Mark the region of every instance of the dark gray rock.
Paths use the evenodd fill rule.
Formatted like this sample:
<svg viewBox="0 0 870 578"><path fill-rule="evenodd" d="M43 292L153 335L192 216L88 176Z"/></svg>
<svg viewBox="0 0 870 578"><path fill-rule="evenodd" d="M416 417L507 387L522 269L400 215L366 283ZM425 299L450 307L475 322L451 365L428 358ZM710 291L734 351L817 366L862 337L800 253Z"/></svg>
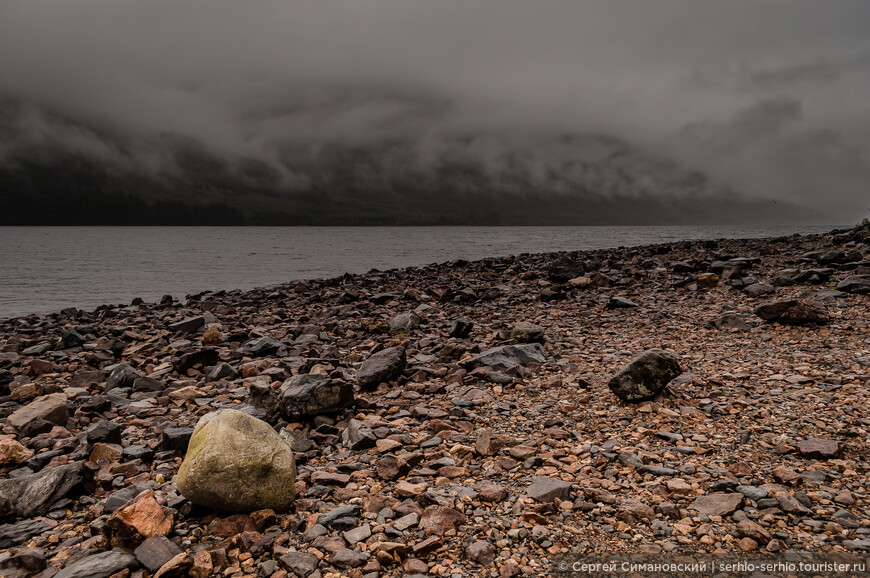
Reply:
<svg viewBox="0 0 870 578"><path fill-rule="evenodd" d="M465 317L461 317L455 320L454 320L448 332L448 337L463 338L469 337L474 325L473 321Z"/></svg>
<svg viewBox="0 0 870 578"><path fill-rule="evenodd" d="M289 572L300 578L305 578L311 574L317 569L318 559L313 555L301 552L290 552L280 557L279 561L282 567Z"/></svg>
<svg viewBox="0 0 870 578"><path fill-rule="evenodd" d="M44 521L40 520L24 520L13 524L8 524L0 525L0 548L10 548L16 546L45 531L51 528L51 525Z"/></svg>
<svg viewBox="0 0 870 578"><path fill-rule="evenodd" d="M532 483L526 490L527 495L539 502L552 502L557 498L565 500L569 495L573 484L558 479L541 476L535 476Z"/></svg>
<svg viewBox="0 0 870 578"><path fill-rule="evenodd" d="M160 449L164 451L186 451L191 437L195 428L168 428L163 432L160 444Z"/></svg>
<svg viewBox="0 0 870 578"><path fill-rule="evenodd" d="M738 485L735 490L745 497L755 502L768 497L768 492L764 489L748 485Z"/></svg>
<svg viewBox="0 0 870 578"><path fill-rule="evenodd" d="M239 374L232 366L227 363L223 362L210 367L206 370L206 381L210 382L225 378L233 379L237 378Z"/></svg>
<svg viewBox="0 0 870 578"><path fill-rule="evenodd" d="M167 386L160 380L145 376L143 376L134 380L132 387L133 392L162 392Z"/></svg>
<svg viewBox="0 0 870 578"><path fill-rule="evenodd" d="M341 438L344 446L354 451L366 449L376 446L377 438L370 427L358 420L352 419L342 433Z"/></svg>
<svg viewBox="0 0 870 578"><path fill-rule="evenodd" d="M205 325L205 317L201 315L197 316L189 317L180 321L173 323L168 326L173 331L184 333L192 332Z"/></svg>
<svg viewBox="0 0 870 578"><path fill-rule="evenodd" d="M337 412L354 405L354 390L352 384L336 379L314 374L306 374L292 377L284 383L280 389L281 393L281 406L284 417L291 420Z"/></svg>
<svg viewBox="0 0 870 578"><path fill-rule="evenodd" d="M4 578L28 578L38 574L47 568L47 564L43 550L32 548L22 548L14 552L9 557L3 558L0 554L0 575Z"/></svg>
<svg viewBox="0 0 870 578"><path fill-rule="evenodd" d="M116 388L132 387L134 381L138 378L143 377L143 374L138 371L127 363L121 363L114 367L110 372L107 379L105 387L106 392Z"/></svg>
<svg viewBox="0 0 870 578"><path fill-rule="evenodd" d="M682 373L678 358L672 354L660 349L651 349L642 353L619 371L608 383L609 388L619 397L625 401L633 402L652 399L666 387L669 382Z"/></svg>
<svg viewBox="0 0 870 578"><path fill-rule="evenodd" d="M620 297L610 297L606 306L607 309L611 309L634 308L639 306L632 301L626 298Z"/></svg>
<svg viewBox="0 0 870 578"><path fill-rule="evenodd" d="M90 555L77 560L57 573L53 578L106 578L126 568L135 568L138 564L137 560L133 555L117 550L111 550Z"/></svg>
<svg viewBox="0 0 870 578"><path fill-rule="evenodd" d="M870 275L852 275L843 280L837 285L837 289L844 292L856 294L866 294L870 293Z"/></svg>
<svg viewBox="0 0 870 578"><path fill-rule="evenodd" d="M253 342L248 348L249 355L260 357L274 355L285 345L283 343L271 337L265 337Z"/></svg>
<svg viewBox="0 0 870 578"><path fill-rule="evenodd" d="M357 381L362 388L376 387L381 383L395 380L403 374L407 361L404 347L392 347L376 353L363 362L357 374Z"/></svg>
<svg viewBox="0 0 870 578"><path fill-rule="evenodd" d="M823 304L817 301L800 299L793 299L763 304L755 309L755 314L764 320L788 325L825 324L831 320L827 310Z"/></svg>
<svg viewBox="0 0 870 578"><path fill-rule="evenodd" d="M142 484L136 484L124 488L111 494L106 500L103 509L104 513L109 514L115 511L144 491L149 489L149 486Z"/></svg>
<svg viewBox="0 0 870 578"><path fill-rule="evenodd" d="M544 363L546 359L546 351L539 343L532 344L500 346L486 351L460 363L464 368L469 370L481 367L488 367L495 371L503 372L519 365L527 365L531 363Z"/></svg>
<svg viewBox="0 0 870 578"><path fill-rule="evenodd" d="M348 504L346 505L337 507L330 511L320 515L317 520L317 524L329 528L337 520L344 518L358 517L360 513L360 506L357 504Z"/></svg>
<svg viewBox="0 0 870 578"><path fill-rule="evenodd" d="M45 471L22 477L0 481L0 501L7 499L11 505L11 510L16 516L25 518L44 514L52 504L80 489L83 480L82 463L78 462L71 464L55 467Z"/></svg>
<svg viewBox="0 0 870 578"><path fill-rule="evenodd" d="M154 572L175 556L182 553L182 549L164 535L157 535L146 540L133 551L134 555L141 564L150 571Z"/></svg>
<svg viewBox="0 0 870 578"><path fill-rule="evenodd" d="M123 425L119 423L107 420L103 420L89 426L86 433L88 441L91 444L100 442L102 443L121 444L122 437Z"/></svg>
<svg viewBox="0 0 870 578"><path fill-rule="evenodd" d="M197 365L201 365L204 367L215 365L220 359L219 352L215 349L207 348L187 353L174 360L174 365L177 372L184 374L189 369Z"/></svg>
<svg viewBox="0 0 870 578"><path fill-rule="evenodd" d="M123 455L126 460L134 460L139 459L145 462L150 462L154 456L154 450L144 445L132 445L123 449Z"/></svg>
<svg viewBox="0 0 870 578"><path fill-rule="evenodd" d="M68 349L81 346L88 340L75 329L67 329L62 334L60 342L62 349Z"/></svg>

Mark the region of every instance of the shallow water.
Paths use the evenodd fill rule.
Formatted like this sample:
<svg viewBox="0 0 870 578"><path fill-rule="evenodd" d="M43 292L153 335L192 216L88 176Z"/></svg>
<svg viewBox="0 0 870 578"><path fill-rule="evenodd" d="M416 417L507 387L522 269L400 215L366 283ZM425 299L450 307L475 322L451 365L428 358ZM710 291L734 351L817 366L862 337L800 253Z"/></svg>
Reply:
<svg viewBox="0 0 870 578"><path fill-rule="evenodd" d="M435 263L461 258L470 260L512 254L580 250L667 242L684 239L742 238L828 232L833 226L691 226L597 227L129 227L0 227L0 318L55 311L72 306L90 310L99 305L127 303L137 296L152 302L166 293L178 297L207 290L261 287L301 279L332 277L346 272L361 273L370 270Z"/></svg>

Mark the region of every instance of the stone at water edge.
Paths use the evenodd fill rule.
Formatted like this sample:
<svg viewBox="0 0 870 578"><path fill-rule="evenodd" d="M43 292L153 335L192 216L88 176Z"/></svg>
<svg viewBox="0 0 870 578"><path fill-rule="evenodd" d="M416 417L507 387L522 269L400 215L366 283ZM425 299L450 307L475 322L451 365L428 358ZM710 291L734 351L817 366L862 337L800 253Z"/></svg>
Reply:
<svg viewBox="0 0 870 578"><path fill-rule="evenodd" d="M295 496L295 459L291 448L267 423L239 411L226 409L210 413L202 417L196 425L184 460L180 466L176 482L179 492L194 503L216 509L234 512L249 512L262 509L271 509L279 513L288 510Z"/></svg>
<svg viewBox="0 0 870 578"><path fill-rule="evenodd" d="M650 349L642 353L619 371L608 383L609 388L619 397L625 401L633 402L652 399L666 387L668 383L682 373L678 358L672 354L660 349Z"/></svg>

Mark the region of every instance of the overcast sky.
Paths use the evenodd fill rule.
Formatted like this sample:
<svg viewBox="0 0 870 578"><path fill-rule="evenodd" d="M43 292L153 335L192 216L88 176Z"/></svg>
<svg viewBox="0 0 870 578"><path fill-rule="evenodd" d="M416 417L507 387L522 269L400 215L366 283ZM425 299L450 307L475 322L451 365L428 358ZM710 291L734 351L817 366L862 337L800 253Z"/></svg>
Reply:
<svg viewBox="0 0 870 578"><path fill-rule="evenodd" d="M870 203L870 3L866 0L608 0L524 1L502 0L337 0L240 2L236 0L63 1L5 2L0 10L0 95L31 102L133 142L148 143L168 132L199 140L222 154L246 156L277 163L283 147L374 142L392 136L413 137L421 155L437 154L444 135L499 135L499 147L478 146L482 156L499 154L513 142L535 143L567 133L618 137L652 155L671 158L691 169L700 169L720 183L759 198L785 199L823 209L849 221L865 217ZM39 118L26 120L33 138L63 139L97 154L110 154L82 135L65 133ZM149 163L147 152L136 162Z"/></svg>

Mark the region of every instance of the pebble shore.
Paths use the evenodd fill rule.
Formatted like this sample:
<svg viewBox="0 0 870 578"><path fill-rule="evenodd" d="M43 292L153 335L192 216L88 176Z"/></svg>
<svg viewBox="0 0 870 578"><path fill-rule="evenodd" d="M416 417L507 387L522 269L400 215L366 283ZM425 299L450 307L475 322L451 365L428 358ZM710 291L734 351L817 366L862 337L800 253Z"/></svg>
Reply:
<svg viewBox="0 0 870 578"><path fill-rule="evenodd" d="M83 311L72 309L0 322L0 576L226 577L550 576L555 561L605 553L740 553L831 552L866 558L870 541L870 226L817 235L745 240L728 239L463 261L294 283L249 291L222 291ZM192 501L178 490L206 482L176 482L195 426L205 414L229 408L267 422L294 453L295 497L285 512L264 507L233 513ZM610 380L640 354L655 348L680 370L651 395L626 398Z"/></svg>

